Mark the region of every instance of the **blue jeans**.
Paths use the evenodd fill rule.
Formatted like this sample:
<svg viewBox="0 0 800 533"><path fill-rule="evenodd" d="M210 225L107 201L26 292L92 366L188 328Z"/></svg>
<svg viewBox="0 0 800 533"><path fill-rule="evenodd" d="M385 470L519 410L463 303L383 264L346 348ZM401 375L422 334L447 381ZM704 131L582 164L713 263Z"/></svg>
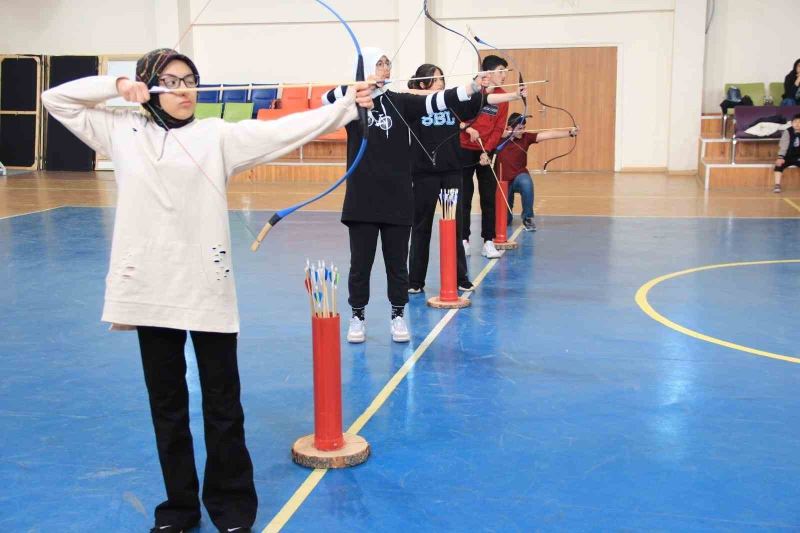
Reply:
<svg viewBox="0 0 800 533"><path fill-rule="evenodd" d="M781 105L782 106L793 106L798 105L796 101L794 99L790 98L786 98L782 100Z"/></svg>
<svg viewBox="0 0 800 533"><path fill-rule="evenodd" d="M520 194L522 203L522 216L523 220L527 218L534 218L533 206L534 198L534 185L531 176L527 173L521 173L514 179L509 188L509 195L508 200L510 206L513 210L515 193ZM509 215L509 222L511 219L511 215Z"/></svg>

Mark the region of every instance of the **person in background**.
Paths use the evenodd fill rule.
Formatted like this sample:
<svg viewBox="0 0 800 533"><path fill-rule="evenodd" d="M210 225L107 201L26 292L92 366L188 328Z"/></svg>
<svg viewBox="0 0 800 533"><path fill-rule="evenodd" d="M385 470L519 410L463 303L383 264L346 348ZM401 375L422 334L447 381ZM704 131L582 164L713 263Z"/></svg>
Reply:
<svg viewBox="0 0 800 533"><path fill-rule="evenodd" d="M775 164L774 171L774 184L773 193L781 193L781 181L782 175L785 169L792 166L800 167L800 113L792 118L791 127L784 131L780 139L778 157Z"/></svg>
<svg viewBox="0 0 800 533"><path fill-rule="evenodd" d="M489 154L498 146L505 127L508 113L508 103L491 104L487 101L474 121L461 132L460 138L462 150L462 197L459 199L462 205L462 219L463 243L465 254L469 256L469 239L471 232L471 207L474 190L473 175L477 175L481 212L481 237L485 240L480 254L489 259L501 257L500 253L495 247L493 241L495 234L495 205L496 183L490 164ZM501 86L506 82L508 62L495 54L484 57L481 69L489 74L490 84L486 94L502 94L506 92Z"/></svg>
<svg viewBox="0 0 800 533"><path fill-rule="evenodd" d="M527 166L528 150L531 145L547 140L576 136L579 128L571 128L567 130L545 130L538 132L525 132L526 120L518 113L512 113L508 118L507 127L503 134L503 138L513 137L497 153L495 170L500 180L510 182L508 196L509 207L513 209L515 192L520 195L522 204L522 220L525 231L535 231L533 203L534 203L534 184ZM508 224L512 225L513 215L508 213Z"/></svg>
<svg viewBox="0 0 800 533"><path fill-rule="evenodd" d="M781 103L782 106L789 106L800 105L800 59L795 61L793 68L786 76L784 82L784 90L783 99Z"/></svg>
<svg viewBox="0 0 800 533"><path fill-rule="evenodd" d="M366 341L366 320L365 309L370 297L370 277L380 236L387 281L387 294L391 308L390 332L393 342L410 342L411 335L404 317L404 309L409 299L408 254L414 207L411 167L413 156L409 124L428 115L442 112L470 100L471 96L480 91L482 85L475 80L465 85L423 95L395 92L385 88L391 77L391 61L383 50L365 46L362 50L365 76L377 84L372 93L373 109L369 112L367 148L360 163L348 178L341 220L348 228L351 256L348 280L349 302L352 310L347 339L351 343L361 343ZM352 164L362 140L362 123L354 122L346 126L348 167ZM322 95L323 104L335 104L346 88L341 86Z"/></svg>

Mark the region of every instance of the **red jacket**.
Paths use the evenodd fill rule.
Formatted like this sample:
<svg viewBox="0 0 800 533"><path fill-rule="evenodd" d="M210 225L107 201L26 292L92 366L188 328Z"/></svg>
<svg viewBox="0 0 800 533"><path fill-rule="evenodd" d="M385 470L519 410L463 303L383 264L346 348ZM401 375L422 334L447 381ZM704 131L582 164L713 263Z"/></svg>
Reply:
<svg viewBox="0 0 800 533"><path fill-rule="evenodd" d="M508 113L508 103L503 103L496 105L486 103L481 110L477 118L470 126L478 132L485 148L488 153L493 150L500 144L502 132L505 130ZM462 148L475 151L481 151L481 144L471 142L470 138L466 131L462 131L460 135L460 141ZM503 89L498 87L491 94L502 94L507 93Z"/></svg>

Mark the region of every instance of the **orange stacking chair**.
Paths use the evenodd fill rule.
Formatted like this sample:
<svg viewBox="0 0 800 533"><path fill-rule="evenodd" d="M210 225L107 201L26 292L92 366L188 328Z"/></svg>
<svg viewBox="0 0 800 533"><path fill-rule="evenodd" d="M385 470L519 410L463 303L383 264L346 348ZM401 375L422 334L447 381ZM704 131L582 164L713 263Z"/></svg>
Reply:
<svg viewBox="0 0 800 533"><path fill-rule="evenodd" d="M257 118L261 120L271 120L279 118L295 112L309 110L308 87L283 87L281 90L281 96L275 109L262 109L258 111Z"/></svg>
<svg viewBox="0 0 800 533"><path fill-rule="evenodd" d="M312 87L310 99L310 108L315 109L322 106L323 104L321 100L322 95L328 91L336 87L332 85L330 86L326 86ZM316 141L339 141L346 140L346 132L344 128L340 128L340 129L328 134L317 137Z"/></svg>

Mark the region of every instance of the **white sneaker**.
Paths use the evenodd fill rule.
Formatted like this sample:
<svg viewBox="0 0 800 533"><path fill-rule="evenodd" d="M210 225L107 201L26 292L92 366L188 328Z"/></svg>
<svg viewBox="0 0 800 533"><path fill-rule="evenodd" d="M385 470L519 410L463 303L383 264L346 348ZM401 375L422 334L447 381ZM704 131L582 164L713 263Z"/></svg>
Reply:
<svg viewBox="0 0 800 533"><path fill-rule="evenodd" d="M405 317L399 316L391 320L391 329L392 340L395 342L410 342L410 333L404 318Z"/></svg>
<svg viewBox="0 0 800 533"><path fill-rule="evenodd" d="M464 247L464 251L466 256L470 256L470 252L469 241L467 240L463 240L462 243Z"/></svg>
<svg viewBox="0 0 800 533"><path fill-rule="evenodd" d="M502 256L501 252L497 250L492 240L485 242L483 246L481 254L485 257L491 259L499 258Z"/></svg>
<svg viewBox="0 0 800 533"><path fill-rule="evenodd" d="M351 317L348 330L347 337L347 341L350 343L361 343L365 342L366 335L365 330L365 320L362 320L356 317Z"/></svg>

